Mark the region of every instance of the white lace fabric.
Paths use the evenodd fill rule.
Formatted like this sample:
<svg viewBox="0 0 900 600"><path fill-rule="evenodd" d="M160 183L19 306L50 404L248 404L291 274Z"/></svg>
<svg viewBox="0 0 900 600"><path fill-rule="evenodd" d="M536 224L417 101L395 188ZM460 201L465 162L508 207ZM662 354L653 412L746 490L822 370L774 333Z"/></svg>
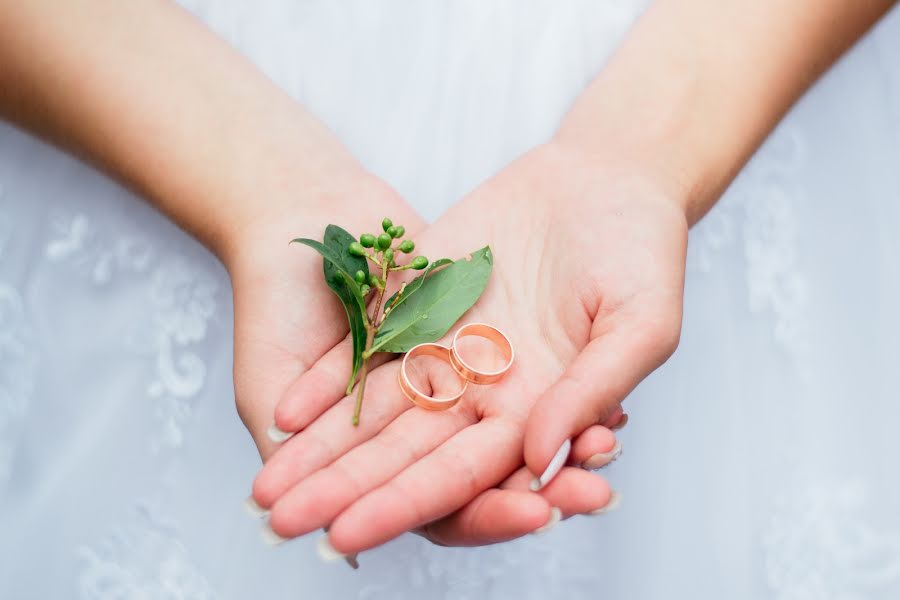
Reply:
<svg viewBox="0 0 900 600"><path fill-rule="evenodd" d="M605 517L573 518L546 535L482 549L444 549L410 535L361 556L361 571L350 573L343 564L320 565L309 538L269 549L241 508L259 461L234 411L231 383L231 302L226 273L213 257L146 204L92 169L9 127L0 131L0 598L158 599L333 598L523 598L873 600L900 598L900 484L896 472L900 339L900 15L896 10L801 101L691 237L683 341L674 358L639 387L628 401L629 427L620 434L626 454L605 473L626 500L619 511ZM517 3L215 2L197 0L184 3L326 122L369 168L392 183L427 217L434 218L469 189L550 133L569 104L605 61L642 7L635 1Z"/></svg>

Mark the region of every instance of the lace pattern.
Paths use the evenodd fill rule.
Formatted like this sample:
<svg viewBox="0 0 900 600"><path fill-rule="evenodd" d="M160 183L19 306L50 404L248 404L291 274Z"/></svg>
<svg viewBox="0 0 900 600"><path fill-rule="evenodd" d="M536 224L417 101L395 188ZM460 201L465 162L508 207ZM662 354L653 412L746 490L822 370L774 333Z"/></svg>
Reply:
<svg viewBox="0 0 900 600"><path fill-rule="evenodd" d="M154 450L179 447L183 442L183 429L191 414L191 401L202 390L206 376L206 362L190 347L205 340L210 320L216 311L219 283L204 266L190 263L180 255L160 252L146 236L137 232L133 224L120 222L107 227L101 232L84 213L65 216L57 213L54 226L55 236L46 245L45 254L50 261L66 264L86 275L94 285L103 286L110 284L116 273L149 279L149 311L153 317L149 319L135 319L133 327L125 336L126 346L130 351L155 357L155 375L147 384L147 394L155 403L160 429L153 442ZM114 234L109 230L115 228L120 233Z"/></svg>
<svg viewBox="0 0 900 600"><path fill-rule="evenodd" d="M0 268L0 320L0 498L10 478L18 438L21 434L23 422L34 391L38 366L38 352L31 342L33 338L24 300L20 292L11 281L4 280L5 262L10 260L4 251L12 242L14 228L10 216L0 211ZM0 186L0 207L4 206L4 191Z"/></svg>
<svg viewBox="0 0 900 600"><path fill-rule="evenodd" d="M83 600L216 600L217 596L201 573L195 567L184 544L178 539L178 526L163 514L157 502L140 502L134 508L124 524L117 527L113 533L93 547L83 546L76 551L82 566L78 587L79 597Z"/></svg>
<svg viewBox="0 0 900 600"><path fill-rule="evenodd" d="M776 600L871 600L877 598L895 598L900 588L900 535L875 526L867 518L870 501L868 484L859 478L848 482L839 480L816 483L806 487L802 493L780 499L762 535L762 546L765 553L765 573Z"/></svg>

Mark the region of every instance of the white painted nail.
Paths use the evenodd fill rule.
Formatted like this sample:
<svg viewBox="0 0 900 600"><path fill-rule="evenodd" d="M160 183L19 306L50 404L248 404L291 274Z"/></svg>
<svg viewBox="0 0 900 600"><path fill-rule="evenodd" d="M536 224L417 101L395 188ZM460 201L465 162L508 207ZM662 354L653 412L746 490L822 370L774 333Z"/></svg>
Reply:
<svg viewBox="0 0 900 600"><path fill-rule="evenodd" d="M317 552L319 556L323 561L330 562L340 559L348 558L344 554L337 551L331 544L327 534L319 537L317 544Z"/></svg>
<svg viewBox="0 0 900 600"><path fill-rule="evenodd" d="M293 436L295 432L286 432L277 427L277 425L273 423L267 430L267 435L271 441L275 443L279 443L283 442Z"/></svg>
<svg viewBox="0 0 900 600"><path fill-rule="evenodd" d="M620 493L613 490L606 505L587 514L594 515L599 515L608 513L618 508L621 503L621 499L622 497Z"/></svg>
<svg viewBox="0 0 900 600"><path fill-rule="evenodd" d="M541 476L532 480L529 487L533 491L538 491L548 484L559 472L565 464L571 449L571 443L570 439L566 439L556 453Z"/></svg>
<svg viewBox="0 0 900 600"><path fill-rule="evenodd" d="M546 532L554 528L560 521L562 517L562 513L561 509L557 507L553 507L551 510L550 516L548 520L545 524L533 531L533 534L541 534Z"/></svg>
<svg viewBox="0 0 900 600"><path fill-rule="evenodd" d="M590 470L594 470L602 468L610 464L621 456L622 452L622 448L620 442L616 441L614 448L608 452L595 454L582 463L582 468Z"/></svg>
<svg viewBox="0 0 900 600"><path fill-rule="evenodd" d="M267 516L269 513L269 511L261 507L255 500L251 495L245 500L244 504L245 508L250 515L254 517L261 518Z"/></svg>
<svg viewBox="0 0 900 600"><path fill-rule="evenodd" d="M268 545L275 546L287 541L288 538L284 538L273 531L269 523L267 522L261 527L261 534L263 539Z"/></svg>

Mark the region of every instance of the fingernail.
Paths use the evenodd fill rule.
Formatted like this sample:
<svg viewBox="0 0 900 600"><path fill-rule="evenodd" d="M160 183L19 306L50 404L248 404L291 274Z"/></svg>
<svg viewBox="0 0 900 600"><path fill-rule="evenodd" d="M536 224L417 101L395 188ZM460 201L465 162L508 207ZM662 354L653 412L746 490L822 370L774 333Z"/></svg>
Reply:
<svg viewBox="0 0 900 600"><path fill-rule="evenodd" d="M255 500L251 495L245 500L244 504L245 508L250 515L254 517L259 518L264 517L268 515L269 511L261 507Z"/></svg>
<svg viewBox="0 0 900 600"><path fill-rule="evenodd" d="M617 509L621 502L622 497L620 493L614 490L613 490L606 505L587 514L594 515L598 515L605 514Z"/></svg>
<svg viewBox="0 0 900 600"><path fill-rule="evenodd" d="M629 418L627 413L623 413L623 414L619 421L616 425L611 428L612 431L617 431L623 428L627 425Z"/></svg>
<svg viewBox="0 0 900 600"><path fill-rule="evenodd" d="M273 423L267 430L267 435L271 441L275 443L279 443L283 442L291 437L295 433L291 432L286 432L277 427L277 425Z"/></svg>
<svg viewBox="0 0 900 600"><path fill-rule="evenodd" d="M340 559L346 559L348 556L337 551L331 544L327 534L319 537L317 544L317 552L319 556L323 561L330 562Z"/></svg>
<svg viewBox="0 0 900 600"><path fill-rule="evenodd" d="M550 516L547 522L543 525L532 532L534 534L541 534L546 532L554 528L560 521L562 517L562 513L561 509L557 507L553 507L551 510Z"/></svg>
<svg viewBox="0 0 900 600"><path fill-rule="evenodd" d="M556 453L541 476L532 480L529 487L533 491L538 491L546 485L555 477L565 464L571 449L571 441L566 439Z"/></svg>
<svg viewBox="0 0 900 600"><path fill-rule="evenodd" d="M596 454L590 457L581 464L582 468L589 470L594 470L602 468L608 465L617 459L622 453L622 448L620 442L617 440L613 449L608 452Z"/></svg>
<svg viewBox="0 0 900 600"><path fill-rule="evenodd" d="M289 538L284 538L273 531L269 523L268 522L263 525L261 529L261 535L263 539L267 544L272 546L276 546L286 541Z"/></svg>

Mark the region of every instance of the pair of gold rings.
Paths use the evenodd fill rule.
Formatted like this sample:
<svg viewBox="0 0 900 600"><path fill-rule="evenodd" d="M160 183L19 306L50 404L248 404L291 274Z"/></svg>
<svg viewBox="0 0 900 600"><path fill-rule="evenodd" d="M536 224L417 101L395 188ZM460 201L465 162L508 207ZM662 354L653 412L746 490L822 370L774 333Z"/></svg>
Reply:
<svg viewBox="0 0 900 600"><path fill-rule="evenodd" d="M512 365L514 358L514 351L511 343L505 334L495 327L482 323L472 323L461 327L456 333L449 347L436 343L425 343L417 345L407 352L402 361L398 376L400 387L406 397L416 405L429 410L446 410L457 404L465 392L469 383L480 385L495 383L503 377ZM420 356L431 356L448 362L462 380L462 388L451 397L437 398L427 395L416 387L409 379L407 369L409 360ZM474 368L463 359L458 350L458 340L468 336L475 336L487 339L498 347L505 361L503 367L494 371L484 371Z"/></svg>

